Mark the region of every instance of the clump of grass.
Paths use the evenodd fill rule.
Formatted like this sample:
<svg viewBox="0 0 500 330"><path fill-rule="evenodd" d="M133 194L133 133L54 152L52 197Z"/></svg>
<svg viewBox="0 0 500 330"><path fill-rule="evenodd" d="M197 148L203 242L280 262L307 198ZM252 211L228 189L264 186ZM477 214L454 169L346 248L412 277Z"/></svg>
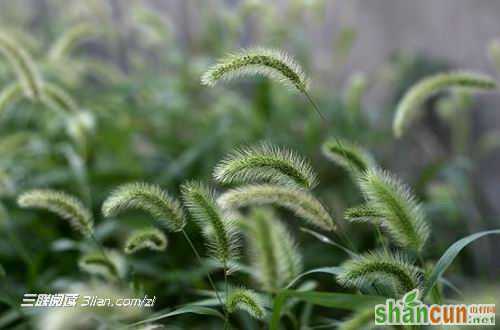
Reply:
<svg viewBox="0 0 500 330"><path fill-rule="evenodd" d="M131 183L120 186L113 191L104 202L102 206L102 212L105 217L115 216L120 213L129 209L139 209L147 212L164 227L174 232L182 231L186 223L184 215L179 202L173 198L163 189L156 185L145 183Z"/></svg>
<svg viewBox="0 0 500 330"><path fill-rule="evenodd" d="M359 185L369 204L369 206L382 216L382 220L381 224L386 228L391 236L400 246L416 250L421 251L429 235L429 228L422 210L409 188L388 173L378 169L371 169L364 174L359 180Z"/></svg>
<svg viewBox="0 0 500 330"><path fill-rule="evenodd" d="M393 123L393 130L396 137L401 137L404 133L406 128L415 116L417 110L427 98L444 89L457 88L464 88L474 90L490 90L496 88L497 84L495 80L485 75L473 72L459 71L454 72L442 73L425 78L413 86L405 94L397 106L396 112Z"/></svg>
<svg viewBox="0 0 500 330"><path fill-rule="evenodd" d="M265 184L260 185L250 185L230 190L226 192L219 197L218 202L222 207L227 209L244 207L249 206L270 205L274 204L285 208L293 212L299 217L320 228L331 231L335 230L335 224L330 215L320 202L311 194L305 190L284 186Z"/></svg>
<svg viewBox="0 0 500 330"><path fill-rule="evenodd" d="M290 150L278 147L270 144L265 143L260 145L236 150L218 164L214 171L214 178L218 181L225 184L236 183L249 183L268 182L280 184L289 184L312 190L317 183L317 178L310 164L303 158L294 152Z"/></svg>
<svg viewBox="0 0 500 330"><path fill-rule="evenodd" d="M163 232L155 228L147 228L143 229L137 230L130 234L125 243L124 252L128 254L132 254L140 250L145 249L149 249L155 251L164 251L167 246L167 238Z"/></svg>
<svg viewBox="0 0 500 330"><path fill-rule="evenodd" d="M75 197L63 192L49 189L37 189L35 190L28 191L18 196L18 203L20 207L27 208L45 209L54 213L64 219L68 220L73 228L85 236L89 236L93 234L93 219L90 211Z"/></svg>

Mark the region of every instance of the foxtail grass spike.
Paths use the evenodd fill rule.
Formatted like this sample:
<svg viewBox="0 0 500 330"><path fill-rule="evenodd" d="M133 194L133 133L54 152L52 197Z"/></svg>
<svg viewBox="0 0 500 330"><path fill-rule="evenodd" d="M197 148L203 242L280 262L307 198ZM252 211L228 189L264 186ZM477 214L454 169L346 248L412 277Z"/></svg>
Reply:
<svg viewBox="0 0 500 330"><path fill-rule="evenodd" d="M37 99L41 96L43 84L41 76L34 62L29 54L13 40L4 33L0 31L0 52L5 56L16 73L18 80L21 84L25 95L31 99Z"/></svg>
<svg viewBox="0 0 500 330"><path fill-rule="evenodd" d="M252 267L255 271L255 275L257 280L265 291L274 292L283 287L302 272L302 259L296 244L288 231L285 227L276 217L271 209L254 209L247 222L245 222L247 230L247 240L249 243L251 253Z"/></svg>
<svg viewBox="0 0 500 330"><path fill-rule="evenodd" d="M214 170L214 178L219 182L224 184L239 183L252 183L267 182L279 184L289 184L308 189L314 188L317 183L317 178L309 162L292 151L269 144L264 143L257 146L240 149L235 151L219 163Z"/></svg>
<svg viewBox="0 0 500 330"><path fill-rule="evenodd" d="M359 146L353 143L336 139L331 139L322 144L322 150L323 154L326 158L340 166L350 173L356 179L363 173L370 168L375 166L375 162L370 153Z"/></svg>
<svg viewBox="0 0 500 330"><path fill-rule="evenodd" d="M404 134L407 127L416 115L416 111L428 98L436 93L445 89L456 88L464 88L478 91L495 89L497 85L496 81L488 76L474 72L456 71L457 72L441 73L425 78L410 88L405 94L397 106L393 124L393 130L396 137L400 137Z"/></svg>
<svg viewBox="0 0 500 330"><path fill-rule="evenodd" d="M265 315L265 310L262 302L260 297L253 291L248 289L240 288L234 288L230 289L226 303L226 307L229 313L233 313L238 309L243 310L247 312L253 317L257 319L263 319Z"/></svg>
<svg viewBox="0 0 500 330"><path fill-rule="evenodd" d="M429 235L429 228L426 222L423 211L408 187L404 185L398 180L390 175L386 172L378 169L371 169L364 174L359 180L359 185L370 206L382 215L383 220L382 224L388 231L390 235L396 242L400 246L420 251L423 247Z"/></svg>
<svg viewBox="0 0 500 330"><path fill-rule="evenodd" d="M145 249L149 249L155 251L164 251L167 246L167 238L163 232L155 228L147 228L134 231L127 239L125 243L124 252L128 254L132 254L140 250Z"/></svg>
<svg viewBox="0 0 500 330"><path fill-rule="evenodd" d="M50 83L45 83L43 90L42 99L44 103L51 108L62 113L69 114L78 112L79 108L76 102L65 90L58 86Z"/></svg>
<svg viewBox="0 0 500 330"><path fill-rule="evenodd" d="M63 192L47 189L35 189L21 194L18 198L18 203L20 207L27 208L45 209L54 213L64 219L68 220L72 227L81 233L85 236L90 236L93 232L93 220L90 212L77 198Z"/></svg>
<svg viewBox="0 0 500 330"><path fill-rule="evenodd" d="M6 87L0 92L0 113L4 111L4 110L23 96L23 89L20 83L16 82L10 84Z"/></svg>
<svg viewBox="0 0 500 330"><path fill-rule="evenodd" d="M342 272L337 275L337 279L342 286L361 288L377 283L390 285L394 285L398 294L403 294L412 290L420 286L421 279L421 275L418 269L410 263L408 259L403 255L398 253L373 252L350 259L341 265Z"/></svg>
<svg viewBox="0 0 500 330"><path fill-rule="evenodd" d="M59 61L68 55L76 45L86 39L94 37L97 33L97 29L93 26L89 24L79 24L69 29L57 39L51 47L48 56L50 61L54 62Z"/></svg>
<svg viewBox="0 0 500 330"><path fill-rule="evenodd" d="M243 50L237 53L228 55L220 60L219 63L210 68L201 78L202 85L213 86L221 80L231 80L242 76L261 75L277 81L288 87L295 88L301 92L306 92L308 88L308 81L301 67L288 55L282 51L260 48L252 48L254 49Z"/></svg>
<svg viewBox="0 0 500 330"><path fill-rule="evenodd" d="M335 223L327 211L317 199L306 190L277 185L263 184L261 185L250 185L230 190L221 195L218 200L219 205L227 209L237 208L249 206L270 205L274 204L283 207L292 211L299 217L325 230L335 230Z"/></svg>
<svg viewBox="0 0 500 330"><path fill-rule="evenodd" d="M226 267L234 261L238 256L238 251L240 244L236 223L234 218L225 216L216 203L215 198L215 193L207 187L199 183L191 182L183 185L181 189L184 203L192 217L201 227L212 257Z"/></svg>
<svg viewBox="0 0 500 330"><path fill-rule="evenodd" d="M185 223L185 218L180 205L178 201L168 195L168 193L156 185L145 183L130 183L117 187L104 202L102 208L102 212L105 217L115 216L124 211L131 209L137 209L147 212L164 227L171 231L175 232L183 230Z"/></svg>

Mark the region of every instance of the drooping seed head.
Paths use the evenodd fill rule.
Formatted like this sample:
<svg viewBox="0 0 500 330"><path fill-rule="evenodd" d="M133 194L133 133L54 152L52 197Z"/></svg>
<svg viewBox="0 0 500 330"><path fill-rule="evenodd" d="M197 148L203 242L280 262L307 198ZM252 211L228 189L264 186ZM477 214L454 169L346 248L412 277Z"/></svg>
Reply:
<svg viewBox="0 0 500 330"><path fill-rule="evenodd" d="M214 177L218 182L226 184L237 183L251 183L268 182L272 183L297 186L308 189L312 189L317 183L317 178L309 162L291 150L280 148L270 144L264 143L257 146L240 149L232 153L218 164L214 171Z"/></svg>
<svg viewBox="0 0 500 330"><path fill-rule="evenodd" d="M128 254L132 254L140 250L145 249L149 249L155 251L164 251L167 246L167 238L163 232L155 228L147 228L134 231L127 239L125 243L124 252Z"/></svg>
<svg viewBox="0 0 500 330"><path fill-rule="evenodd" d="M226 307L229 313L233 313L238 309L243 310L247 312L253 317L257 319L263 319L265 315L265 310L263 306L262 300L257 293L252 290L241 288L230 288L228 296L226 303Z"/></svg>
<svg viewBox="0 0 500 330"><path fill-rule="evenodd" d="M304 92L308 90L308 82L302 69L291 57L282 51L267 49L259 47L240 51L234 54L230 54L220 60L219 63L210 68L201 78L202 85L213 86L218 82L222 80L232 80L241 76L262 75L279 82L289 87L295 88L299 91Z"/></svg>
<svg viewBox="0 0 500 330"><path fill-rule="evenodd" d="M105 217L115 216L124 211L131 209L139 209L147 212L157 221L166 228L174 232L183 230L185 223L185 218L180 205L178 201L168 195L168 193L156 185L145 183L130 183L117 187L104 202L102 208L102 212Z"/></svg>
<svg viewBox="0 0 500 330"><path fill-rule="evenodd" d="M431 96L443 90L453 88L463 88L478 91L482 91L495 89L497 85L496 81L488 76L474 72L458 71L453 72L436 74L423 79L409 89L405 94L397 106L393 124L393 130L396 137L401 137L404 133L407 127L417 114L416 110Z"/></svg>
<svg viewBox="0 0 500 330"><path fill-rule="evenodd" d="M301 189L283 186L266 184L260 185L250 185L230 190L221 195L217 202L222 207L228 209L244 207L249 206L278 205L292 211L299 217L325 230L335 230L335 224L330 215L320 202L311 194L307 191Z"/></svg>
<svg viewBox="0 0 500 330"><path fill-rule="evenodd" d="M19 206L25 208L45 209L54 213L66 220L68 220L72 227L81 233L85 236L90 236L93 231L93 219L90 211L75 197L63 192L49 189L35 189L24 193L19 196L17 201Z"/></svg>
<svg viewBox="0 0 500 330"><path fill-rule="evenodd" d="M421 274L419 270L409 262L408 258L399 253L375 252L370 253L350 259L341 265L342 272L336 277L340 284L349 287L363 288L377 283L390 285L395 287L398 294L403 294L416 288L421 285Z"/></svg>

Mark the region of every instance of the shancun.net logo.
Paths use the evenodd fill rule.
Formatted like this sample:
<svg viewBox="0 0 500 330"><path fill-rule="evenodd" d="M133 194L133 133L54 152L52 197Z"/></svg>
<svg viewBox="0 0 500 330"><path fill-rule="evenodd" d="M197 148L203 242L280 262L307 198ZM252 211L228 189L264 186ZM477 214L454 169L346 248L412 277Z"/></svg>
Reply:
<svg viewBox="0 0 500 330"><path fill-rule="evenodd" d="M495 304L475 304L425 305L419 299L419 290L415 289L405 294L401 300L387 299L385 304L379 304L375 306L375 321L376 325L476 325L495 325L495 318L496 308Z"/></svg>

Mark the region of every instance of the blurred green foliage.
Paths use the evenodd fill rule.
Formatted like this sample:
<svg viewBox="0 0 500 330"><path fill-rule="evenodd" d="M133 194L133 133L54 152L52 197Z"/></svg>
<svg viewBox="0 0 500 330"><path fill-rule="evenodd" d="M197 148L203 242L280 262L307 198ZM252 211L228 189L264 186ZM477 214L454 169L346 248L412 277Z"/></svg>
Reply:
<svg viewBox="0 0 500 330"><path fill-rule="evenodd" d="M184 1L174 10L157 10L146 1L43 1L4 2L0 5L1 29L32 55L45 80L63 87L89 115L83 135L68 134L68 125L77 125L41 103L22 99L6 107L0 114L0 275L6 274L0 284L0 328L24 329L48 321L42 311L19 311L19 301L24 293L71 291L74 286L83 286L90 291L102 284L95 278L79 270L77 260L81 254L92 250L91 244L80 240L66 225L48 213L22 210L15 205L16 196L27 189L45 187L60 189L79 196L95 214L97 238L107 247L120 250L131 228L144 227L144 215L134 213L117 219L104 220L100 214L101 203L114 187L125 182L142 181L157 183L177 195L180 184L189 179L211 182L213 166L233 148L266 140L292 149L310 159L320 178L320 184L315 192L339 220L347 207L359 204L361 196L345 171L321 156L321 144L332 135L356 142L374 153L379 163L390 169L403 168L403 175L424 202L433 230L428 257L436 260L450 243L471 232L498 226L498 219L486 217L491 209L481 197L474 179L477 164L485 155L477 155L466 126L471 124L469 109L475 102L452 99L455 95L438 95L426 104L429 109L440 108L425 116L422 130L402 141L395 141L390 130L394 105L404 91L419 78L448 67L448 63L415 55L395 54L375 72L364 75L354 74L343 86L324 84L316 76L336 76L356 41L357 32L349 26L332 33L331 52L319 62L314 45L304 30L304 16L312 17L316 24L322 24L325 1L289 1L284 7L258 0L238 1L226 6L220 1ZM324 123L304 100L263 78L209 89L200 85L200 75L221 55L251 43L288 49L313 77L312 91L327 119ZM172 234L166 252L144 251L126 258L132 269L130 291L158 296L155 311L167 310L184 303L204 299L207 286L205 275L214 268L209 262L199 267L184 241ZM453 278L464 285L471 277L478 285L499 275L493 268L486 271L493 250L484 243L457 264ZM336 266L346 258L342 251L324 244L294 227L306 269L322 266ZM72 28L84 23L95 29L54 60L49 55L57 40ZM312 318L308 313L309 305L294 308L296 323L303 328L333 319L341 319L345 313L318 308ZM371 226L350 225L350 240L360 252L376 245ZM219 328L217 320L187 315L171 321L172 328ZM383 105L366 104L365 95L375 85L388 86L389 94ZM0 86L6 86L15 79L7 61L0 59ZM323 275L312 285L326 292L339 289L333 278ZM238 324L244 329L257 329L246 315L238 315ZM201 235L189 225L189 230L202 250ZM181 25L171 18L175 15L185 16ZM419 160L415 163L400 161L410 156ZM464 110L450 114L447 110L449 106ZM127 317L132 321L145 317L131 314ZM410 155L425 150L432 151L422 156ZM431 145L426 149L414 140ZM238 275L242 281L248 281L248 276Z"/></svg>

